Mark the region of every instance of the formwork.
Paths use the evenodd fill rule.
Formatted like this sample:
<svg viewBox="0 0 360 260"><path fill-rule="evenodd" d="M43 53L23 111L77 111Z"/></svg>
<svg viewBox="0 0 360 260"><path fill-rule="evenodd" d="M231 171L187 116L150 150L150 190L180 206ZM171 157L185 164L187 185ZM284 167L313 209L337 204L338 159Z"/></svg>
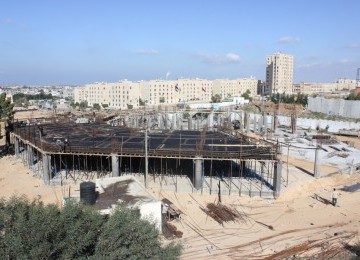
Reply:
<svg viewBox="0 0 360 260"><path fill-rule="evenodd" d="M14 123L13 138L16 155L21 158L29 167L47 183L83 180L108 176L117 176L127 174L142 176L148 172L149 177L143 181L151 187L159 186L162 188L169 184L175 191L210 192L235 193L253 195L271 195L275 188L274 165L277 161L277 147L270 143L252 139L240 133L235 135L219 131L167 130L150 130L113 126L101 123L82 124L68 123L50 123L35 124L29 123ZM196 165L197 160L201 165Z"/></svg>

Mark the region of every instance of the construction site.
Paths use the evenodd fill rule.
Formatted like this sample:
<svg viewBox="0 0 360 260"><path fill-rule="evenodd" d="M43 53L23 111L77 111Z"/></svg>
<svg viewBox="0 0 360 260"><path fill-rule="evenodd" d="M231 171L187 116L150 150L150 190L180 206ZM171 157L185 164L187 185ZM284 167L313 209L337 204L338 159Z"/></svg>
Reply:
<svg viewBox="0 0 360 260"><path fill-rule="evenodd" d="M191 114L186 112L188 117L184 120L184 112L157 112L152 111L144 113L126 113L108 118L99 122L94 118L91 123L87 118L73 121L68 117L44 119L37 118L14 123L13 139L16 156L20 156L32 171L41 178L46 184L61 183L68 181L86 180L111 176L116 177L126 174L137 175L145 187L160 187L175 191L218 193L258 196L279 196L281 167L278 167L279 161L277 157L278 145L268 141L252 138L233 128L249 130L250 120L247 114L228 112L212 113L199 111ZM256 131L263 131L259 121L259 127L255 121Z"/></svg>
<svg viewBox="0 0 360 260"><path fill-rule="evenodd" d="M30 191L45 200L50 199L55 192L57 199L81 195L81 185L90 181L96 182L97 198L93 200L97 207L107 210L120 201L130 202L148 215L150 208L158 220L157 224L167 240L179 240L184 246L183 259L205 258L230 259L242 257L256 259L316 256L329 259L341 252L343 244L356 242L359 225L357 220L360 211L356 203L360 188L360 178L357 173L360 169L360 155L358 137L360 126L358 122L340 122L299 117L291 108L288 113L279 113L280 109L251 112L231 107L220 110L160 108L122 111L100 115L92 112L75 115L70 113L47 117L30 115L15 120L12 127L10 142L14 148L15 156L7 161L17 170L19 161L26 167L28 176L14 174L14 185L6 183L7 187L14 186L19 192L32 182L28 177L38 180ZM340 207L332 207L329 194L334 186L341 191ZM166 216L161 213L166 205ZM167 221L161 227L164 217ZM8 192L4 185L3 192Z"/></svg>

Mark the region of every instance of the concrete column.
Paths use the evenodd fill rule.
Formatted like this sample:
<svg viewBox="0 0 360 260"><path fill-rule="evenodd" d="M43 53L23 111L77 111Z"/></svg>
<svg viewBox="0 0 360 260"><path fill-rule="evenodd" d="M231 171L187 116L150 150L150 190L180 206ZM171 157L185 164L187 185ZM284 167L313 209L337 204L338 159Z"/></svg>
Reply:
<svg viewBox="0 0 360 260"><path fill-rule="evenodd" d="M199 132L200 128L201 119L197 118L199 119L196 119L197 125L197 129Z"/></svg>
<svg viewBox="0 0 360 260"><path fill-rule="evenodd" d="M191 113L188 119L188 130L192 130L192 118Z"/></svg>
<svg viewBox="0 0 360 260"><path fill-rule="evenodd" d="M120 176L119 167L119 157L117 155L113 154L111 156L112 161L111 159L112 165L112 177L116 177Z"/></svg>
<svg viewBox="0 0 360 260"><path fill-rule="evenodd" d="M167 131L168 127L168 115L166 112L165 117L164 123L164 127Z"/></svg>
<svg viewBox="0 0 360 260"><path fill-rule="evenodd" d="M14 145L15 153L16 157L19 157L19 141L17 137L15 137L14 140Z"/></svg>
<svg viewBox="0 0 360 260"><path fill-rule="evenodd" d="M46 185L49 185L52 178L51 165L51 156L44 153L43 155L42 153L43 169L43 180Z"/></svg>
<svg viewBox="0 0 360 260"><path fill-rule="evenodd" d="M259 116L258 119L258 125L257 123L258 127L258 132L261 133L264 126L263 125L263 116Z"/></svg>
<svg viewBox="0 0 360 260"><path fill-rule="evenodd" d="M247 114L245 114L246 120L245 119L246 123L246 133L249 133L250 131L250 116Z"/></svg>
<svg viewBox="0 0 360 260"><path fill-rule="evenodd" d="M243 120L242 114L240 112L239 117L240 127L239 129L242 133L244 129Z"/></svg>
<svg viewBox="0 0 360 260"><path fill-rule="evenodd" d="M28 144L27 147L28 160L28 164L29 168L33 166L34 159L33 148L33 147Z"/></svg>
<svg viewBox="0 0 360 260"><path fill-rule="evenodd" d="M177 128L177 116L175 112L172 116L173 116L172 121L172 130L176 130Z"/></svg>
<svg viewBox="0 0 360 260"><path fill-rule="evenodd" d="M208 119L207 117L208 121L208 128L211 129L213 128L213 121L214 113L212 112L208 114Z"/></svg>
<svg viewBox="0 0 360 260"><path fill-rule="evenodd" d="M280 196L281 187L282 171L282 162L280 161L276 161L274 165L274 174L273 187L274 197L277 198Z"/></svg>
<svg viewBox="0 0 360 260"><path fill-rule="evenodd" d="M195 168L194 185L195 189L200 189L202 187L203 181L203 165L204 161L202 157L200 156L196 156L194 160Z"/></svg>
<svg viewBox="0 0 360 260"><path fill-rule="evenodd" d="M315 155L314 172L314 177L316 178L320 178L321 176L320 166L321 166L320 150L320 146L318 144L317 147L315 151Z"/></svg>
<svg viewBox="0 0 360 260"><path fill-rule="evenodd" d="M253 120L253 130L255 134L257 130L257 117L255 116Z"/></svg>

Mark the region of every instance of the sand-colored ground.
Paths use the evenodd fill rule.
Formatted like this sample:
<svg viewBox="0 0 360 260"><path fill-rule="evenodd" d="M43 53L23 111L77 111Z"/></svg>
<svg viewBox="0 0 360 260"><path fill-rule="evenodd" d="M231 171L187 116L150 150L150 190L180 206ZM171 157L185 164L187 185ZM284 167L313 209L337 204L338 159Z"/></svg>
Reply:
<svg viewBox="0 0 360 260"><path fill-rule="evenodd" d="M301 245L301 249L308 248L312 249L307 253L321 252L321 248L330 247L344 243L353 243L357 241L360 228L360 190L342 191L339 201L339 207L333 207L329 202L331 198L331 191L334 186L339 189L356 184L360 184L360 172L351 176L339 174L316 179L300 171L293 171L293 168L289 167L291 184L282 191L281 197L275 200L256 197L222 196L223 204L238 210L245 218L236 222L227 222L222 226L204 213L200 207L206 207L207 203L217 201L217 195L208 195L167 192L152 188L151 192L160 199L167 198L172 202L184 213L180 219L170 222L185 234L180 240L184 246L183 259L234 259L265 258L290 248L291 254L301 254L292 246ZM70 188L71 195L78 195L78 185L64 186L46 186L25 167L20 159L16 159L15 156L7 156L0 159L0 197L25 194L30 199L40 199L46 203L56 203L60 206L64 195L68 194ZM280 255L279 260L285 256Z"/></svg>
<svg viewBox="0 0 360 260"><path fill-rule="evenodd" d="M183 232L183 237L179 240L184 246L183 259L266 259L281 259L295 255L303 256L317 254L327 250L328 254L319 259L328 259L337 254L337 248L344 243L352 244L359 241L360 221L360 172L351 175L331 174L337 171L337 167L332 165L322 165L321 172L324 177L317 179L294 167L299 167L306 171L312 172L314 166L312 162L289 158L289 167L286 166L287 159L284 155L282 159L284 163L283 177L286 184L279 199L267 199L256 197L222 196L222 203L242 213L243 219L236 222L228 222L223 225L219 224L201 210L201 207L205 208L207 203L217 202L218 198L214 195L169 192L152 188L151 192L159 199L167 198L177 206L183 213L180 219L170 222ZM25 194L29 199L39 199L46 203L55 203L61 206L63 196L70 194L78 197L79 191L79 186L74 184L69 186L46 186L18 159L13 156L6 156L0 159L0 197ZM330 204L331 192L334 187L340 190L339 207L335 207ZM360 147L359 139L350 138L354 141L356 147ZM31 115L27 114L22 118L27 118Z"/></svg>

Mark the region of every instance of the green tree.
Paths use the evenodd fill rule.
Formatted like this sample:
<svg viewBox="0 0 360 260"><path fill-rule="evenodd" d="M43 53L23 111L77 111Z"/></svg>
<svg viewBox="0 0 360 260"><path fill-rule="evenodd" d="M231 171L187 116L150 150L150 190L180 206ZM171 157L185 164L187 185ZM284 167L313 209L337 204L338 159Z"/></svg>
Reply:
<svg viewBox="0 0 360 260"><path fill-rule="evenodd" d="M88 107L88 102L86 101L81 101L79 104L79 108L82 110Z"/></svg>
<svg viewBox="0 0 360 260"><path fill-rule="evenodd" d="M154 225L152 225L146 220L141 219L138 211L129 209L124 206L120 206L105 225L103 231L100 236L95 251L95 257L99 259L177 259L181 251L181 247L178 245L171 244L163 248L158 239L159 235Z"/></svg>
<svg viewBox="0 0 360 260"><path fill-rule="evenodd" d="M14 197L8 200L0 199L0 259L178 259L181 252L181 245L170 244L164 247L161 245L157 231L151 223L141 219L137 211L131 210L122 205L118 208L112 216L106 217L100 215L96 209L76 203L68 202L61 211L55 204L45 205L37 200L30 202L24 197Z"/></svg>
<svg viewBox="0 0 360 260"><path fill-rule="evenodd" d="M13 103L12 105L10 99L7 99L6 97L6 93L4 93L0 95L0 119L4 119L2 118L8 119L12 118L13 112L12 112L14 105Z"/></svg>
<svg viewBox="0 0 360 260"><path fill-rule="evenodd" d="M93 108L99 111L101 108L99 104L98 103L94 103L93 106Z"/></svg>
<svg viewBox="0 0 360 260"><path fill-rule="evenodd" d="M251 91L248 89L240 96L243 97L245 99L246 99L251 101L252 99L250 95L251 95Z"/></svg>
<svg viewBox="0 0 360 260"><path fill-rule="evenodd" d="M212 104L213 103L217 103L221 102L221 96L219 94L215 94L215 95L211 97Z"/></svg>

